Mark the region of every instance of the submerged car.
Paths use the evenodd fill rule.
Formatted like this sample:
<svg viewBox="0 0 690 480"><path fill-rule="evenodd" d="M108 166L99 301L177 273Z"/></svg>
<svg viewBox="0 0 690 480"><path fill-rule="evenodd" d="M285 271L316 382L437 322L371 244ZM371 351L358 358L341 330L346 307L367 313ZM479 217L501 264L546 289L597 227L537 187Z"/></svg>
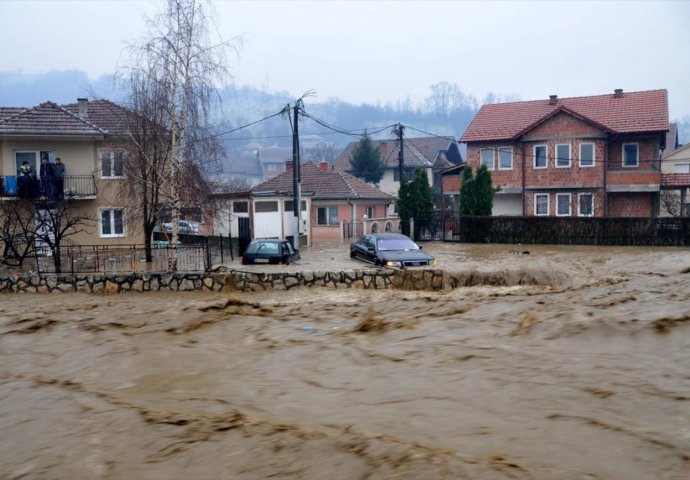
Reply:
<svg viewBox="0 0 690 480"><path fill-rule="evenodd" d="M199 223L189 220L180 220L178 234L199 235ZM172 223L164 223L163 227L166 233L172 233Z"/></svg>
<svg viewBox="0 0 690 480"><path fill-rule="evenodd" d="M363 236L350 246L350 256L354 259L358 259L381 266L396 267L431 266L437 264L436 260L430 255L422 251L420 247L408 237L404 235L395 233L376 233Z"/></svg>
<svg viewBox="0 0 690 480"><path fill-rule="evenodd" d="M242 256L242 264L287 264L295 262L301 258L298 250L295 250L291 242L287 240L277 239L263 239L261 240L254 240L250 242Z"/></svg>

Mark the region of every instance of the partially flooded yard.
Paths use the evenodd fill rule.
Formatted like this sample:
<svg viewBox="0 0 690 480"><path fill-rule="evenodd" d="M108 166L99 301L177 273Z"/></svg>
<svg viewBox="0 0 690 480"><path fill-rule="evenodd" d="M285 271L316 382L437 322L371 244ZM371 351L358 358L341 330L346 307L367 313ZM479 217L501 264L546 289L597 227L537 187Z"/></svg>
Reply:
<svg viewBox="0 0 690 480"><path fill-rule="evenodd" d="M690 251L675 249L430 244L424 246L454 278L456 287L440 293L309 288L251 293L133 293L116 296L12 294L0 296L0 479L215 479L219 478L370 479L690 479ZM357 267L340 246L322 246L305 253L302 262L281 269L328 270Z"/></svg>

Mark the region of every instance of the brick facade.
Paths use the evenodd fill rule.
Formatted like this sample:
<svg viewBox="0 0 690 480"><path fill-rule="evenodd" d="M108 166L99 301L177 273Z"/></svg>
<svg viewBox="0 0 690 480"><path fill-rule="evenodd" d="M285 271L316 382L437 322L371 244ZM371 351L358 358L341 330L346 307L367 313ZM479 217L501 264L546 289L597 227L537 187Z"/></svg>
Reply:
<svg viewBox="0 0 690 480"><path fill-rule="evenodd" d="M659 135L630 135L613 139L605 129L565 111L560 111L532 128L513 141L468 142L467 159L468 165L475 169L481 164L482 150L493 151L493 167L491 171L493 184L507 193L518 193L524 195L525 215L535 215L534 193L548 194L549 206L547 214L554 217L557 213L557 194L571 194L570 216L579 215L578 197L592 193L594 200L593 216L652 216L656 214L658 193L661 177L658 165ZM637 144L638 160L636 166L623 166L623 144ZM500 150L512 151L512 163L504 154L504 163L500 163ZM583 162L581 153L594 152L593 160ZM444 178L444 191L454 186L450 178ZM570 154L559 159L557 151ZM609 192L605 202L603 194L605 189ZM546 165L537 165L537 157ZM546 159L541 158L542 151L546 151Z"/></svg>

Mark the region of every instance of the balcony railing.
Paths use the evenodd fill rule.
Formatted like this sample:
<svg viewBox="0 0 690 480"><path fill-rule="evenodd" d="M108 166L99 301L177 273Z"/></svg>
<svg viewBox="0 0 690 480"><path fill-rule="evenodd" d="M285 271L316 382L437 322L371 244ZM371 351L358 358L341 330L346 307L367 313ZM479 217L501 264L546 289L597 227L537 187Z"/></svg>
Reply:
<svg viewBox="0 0 690 480"><path fill-rule="evenodd" d="M61 185L56 181L49 185L42 182L40 178L33 178L23 183L15 176L0 176L0 197L16 197L30 199L40 198L47 196L55 199L68 198L76 198L93 197L97 195L96 183L94 177L90 175L74 175L70 176L65 176Z"/></svg>

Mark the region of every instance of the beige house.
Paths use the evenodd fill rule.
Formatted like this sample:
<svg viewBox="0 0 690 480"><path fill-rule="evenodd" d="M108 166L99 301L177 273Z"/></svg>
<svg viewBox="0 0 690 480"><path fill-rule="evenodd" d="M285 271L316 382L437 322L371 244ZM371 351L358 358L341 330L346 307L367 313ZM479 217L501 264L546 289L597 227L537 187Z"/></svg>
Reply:
<svg viewBox="0 0 690 480"><path fill-rule="evenodd" d="M662 179L661 216L690 216L690 199L688 195L690 188L690 144L686 144L670 151L663 155L661 161Z"/></svg>
<svg viewBox="0 0 690 480"><path fill-rule="evenodd" d="M86 99L79 99L76 103L61 106L49 101L31 108L12 108L0 107L0 202L14 202L24 194L36 198L41 181L40 165L43 158L54 164L58 157L65 166L64 183L54 193L57 198L64 198L74 213L88 218L77 230L84 230L68 237L70 241L83 245L131 244L144 242L141 232L135 222L127 222L132 215L131 201L125 201L122 188L125 181L123 160L125 155L123 126L126 111L112 102L101 100L90 102ZM22 191L23 179L17 179L18 171L24 162L28 162L35 175L32 189Z"/></svg>

